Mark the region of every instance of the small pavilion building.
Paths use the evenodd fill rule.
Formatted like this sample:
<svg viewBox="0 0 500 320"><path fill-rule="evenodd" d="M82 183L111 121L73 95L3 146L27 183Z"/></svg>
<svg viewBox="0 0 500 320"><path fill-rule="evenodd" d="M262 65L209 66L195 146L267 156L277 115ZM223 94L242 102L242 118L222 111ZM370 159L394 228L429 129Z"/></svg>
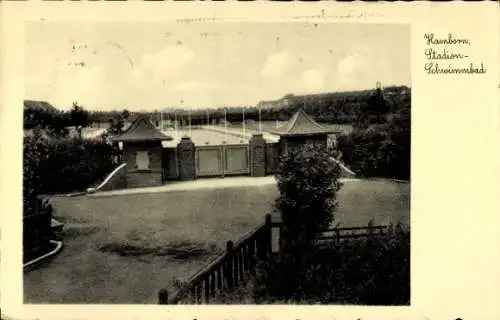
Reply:
<svg viewBox="0 0 500 320"><path fill-rule="evenodd" d="M292 149L310 142L314 143L326 148L327 146L328 135L336 133L336 131L325 127L318 123L308 115L301 109L299 109L288 122L288 123L271 131L271 133L280 136L280 153L282 154L286 153Z"/></svg>
<svg viewBox="0 0 500 320"><path fill-rule="evenodd" d="M162 141L169 141L174 139L164 134L153 125L149 119L139 116L130 126L126 131L115 137L111 140L118 142L121 147L123 155L123 160L126 164L126 180L127 188L149 187L162 185L164 181L164 165L162 162Z"/></svg>

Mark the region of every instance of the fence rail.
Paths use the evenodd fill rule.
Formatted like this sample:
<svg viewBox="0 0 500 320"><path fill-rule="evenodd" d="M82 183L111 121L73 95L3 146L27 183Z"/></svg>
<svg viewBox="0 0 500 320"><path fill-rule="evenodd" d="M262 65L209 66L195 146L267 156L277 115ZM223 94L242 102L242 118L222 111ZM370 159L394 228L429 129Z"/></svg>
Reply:
<svg viewBox="0 0 500 320"><path fill-rule="evenodd" d="M360 238L371 236L382 236L387 234L388 226L367 226L365 227L351 227L333 228L323 231L321 235L316 239L320 242L327 242L332 241L341 242L345 240L351 239Z"/></svg>
<svg viewBox="0 0 500 320"><path fill-rule="evenodd" d="M241 282L246 280L250 275L254 274L257 261L261 260L265 260L271 255L271 232L272 226L278 224L271 221L271 214L266 214L264 222L235 243L229 240L226 244L226 251L217 257L210 263L188 280L179 290L169 297L167 289L161 290L159 294L159 304L176 304L182 301L190 302L196 304L203 303L207 303L215 296L217 292L230 291Z"/></svg>
<svg viewBox="0 0 500 320"><path fill-rule="evenodd" d="M275 250L275 246L279 246L279 228L277 233L272 232L274 227L280 227L281 223L272 221L271 214L266 214L264 222L235 243L229 240L226 244L226 251L218 256L201 270L194 275L174 293L170 297L166 288L159 291L159 304L177 304L181 302L196 304L208 303L217 293L232 290L240 283L245 281L255 273L257 261L266 261ZM351 227L326 229L318 238L319 242L342 241L346 239L385 235L388 228L387 226L370 226L366 227Z"/></svg>

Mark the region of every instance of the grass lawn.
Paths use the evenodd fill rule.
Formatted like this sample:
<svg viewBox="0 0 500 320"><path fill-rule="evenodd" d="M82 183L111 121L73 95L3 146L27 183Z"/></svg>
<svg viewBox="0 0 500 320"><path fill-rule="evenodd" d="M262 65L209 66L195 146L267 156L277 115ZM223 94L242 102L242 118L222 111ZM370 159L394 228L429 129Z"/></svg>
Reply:
<svg viewBox="0 0 500 320"><path fill-rule="evenodd" d="M156 303L158 289L169 287L171 280L177 277L188 277L196 272L219 252L224 250L226 241L231 240L235 241L263 221L265 213L272 211L272 203L278 194L275 185L257 186L220 189L205 189L91 198L84 197L52 199L56 218L66 224L63 235L64 249L49 264L24 274L24 303ZM409 185L382 181L354 181L345 183L338 197L340 204L336 220L345 226L367 225L370 219L374 219L375 225L398 221L409 222ZM187 248L196 249L191 252L194 257L189 259L175 254Z"/></svg>

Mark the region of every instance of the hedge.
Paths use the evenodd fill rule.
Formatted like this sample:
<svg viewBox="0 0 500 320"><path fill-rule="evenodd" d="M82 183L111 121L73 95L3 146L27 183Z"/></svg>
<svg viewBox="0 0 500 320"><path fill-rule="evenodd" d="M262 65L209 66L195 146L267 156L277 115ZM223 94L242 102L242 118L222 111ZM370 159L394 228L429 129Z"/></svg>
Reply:
<svg viewBox="0 0 500 320"><path fill-rule="evenodd" d="M102 141L88 141L75 138L53 139L44 139L36 135L32 137L24 137L23 171L23 191L26 202L37 195L44 194L66 193L84 190L101 180L114 168L113 158L115 151L111 146Z"/></svg>
<svg viewBox="0 0 500 320"><path fill-rule="evenodd" d="M342 160L354 171L365 177L372 177L391 178L405 180L410 180L411 152L411 138L409 130L398 131L386 130L383 127L373 131L365 130L358 130L346 135L342 135L337 139L338 149L342 155Z"/></svg>

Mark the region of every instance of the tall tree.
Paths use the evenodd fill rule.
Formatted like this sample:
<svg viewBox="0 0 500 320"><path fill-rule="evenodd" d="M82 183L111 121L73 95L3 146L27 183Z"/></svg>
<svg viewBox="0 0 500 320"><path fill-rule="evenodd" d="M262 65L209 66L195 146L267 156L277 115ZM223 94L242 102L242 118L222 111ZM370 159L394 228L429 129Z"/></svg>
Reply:
<svg viewBox="0 0 500 320"><path fill-rule="evenodd" d="M121 114L121 115L124 120L128 120L130 116L130 112L126 109L124 109Z"/></svg>
<svg viewBox="0 0 500 320"><path fill-rule="evenodd" d="M123 132L124 125L124 121L123 117L119 116L115 116L117 117L110 118L108 121L109 125L108 132L112 135L117 135Z"/></svg>
<svg viewBox="0 0 500 320"><path fill-rule="evenodd" d="M123 109L121 113L115 113L113 117L109 118L108 123L109 123L108 134L109 135L113 136L118 135L124 131L125 123L125 121L129 119L130 115L130 113L127 109Z"/></svg>
<svg viewBox="0 0 500 320"><path fill-rule="evenodd" d="M82 133L82 129L88 126L90 123L89 113L81 106L76 102L74 102L72 106L72 108L70 112L70 121L71 125L75 127L77 130L80 137L81 139Z"/></svg>

